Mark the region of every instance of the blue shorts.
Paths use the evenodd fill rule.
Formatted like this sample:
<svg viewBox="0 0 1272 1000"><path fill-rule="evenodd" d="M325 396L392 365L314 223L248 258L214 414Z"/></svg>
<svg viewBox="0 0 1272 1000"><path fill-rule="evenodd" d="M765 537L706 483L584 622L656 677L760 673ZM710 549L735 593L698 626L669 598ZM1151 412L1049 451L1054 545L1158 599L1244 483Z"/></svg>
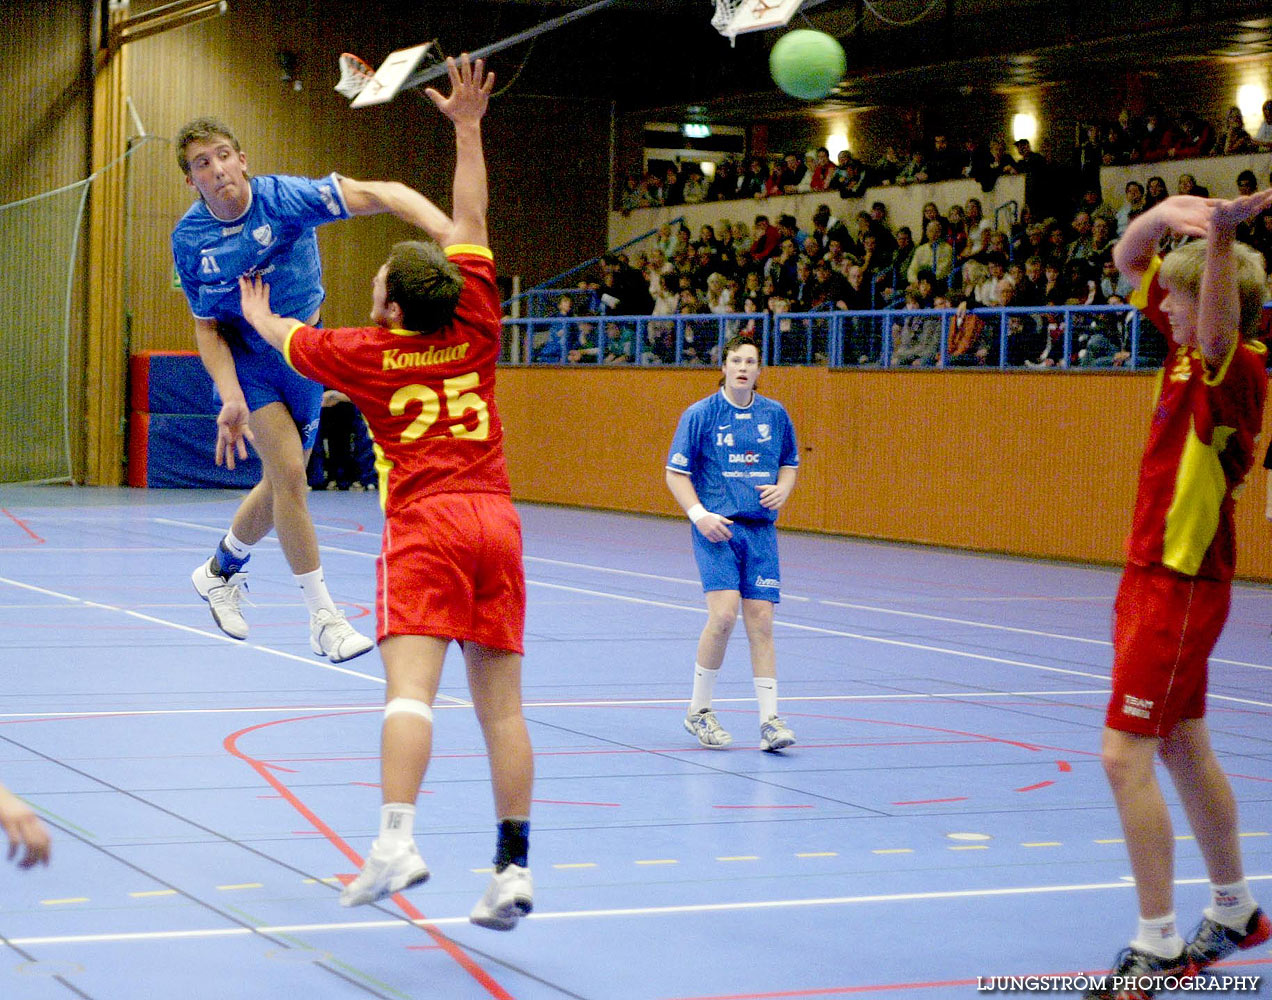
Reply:
<svg viewBox="0 0 1272 1000"><path fill-rule="evenodd" d="M735 520L731 527L732 538L725 542L715 543L706 539L695 527L691 529L693 549L705 592L727 590L739 591L742 598L766 600L776 604L780 602L780 574L775 523L766 521Z"/></svg>
<svg viewBox="0 0 1272 1000"><path fill-rule="evenodd" d="M232 348L238 380L242 389L249 411L254 412L273 402L282 402L293 417L306 451L313 450L317 437L323 390L322 386L300 375L288 366L279 352L271 348L265 351Z"/></svg>

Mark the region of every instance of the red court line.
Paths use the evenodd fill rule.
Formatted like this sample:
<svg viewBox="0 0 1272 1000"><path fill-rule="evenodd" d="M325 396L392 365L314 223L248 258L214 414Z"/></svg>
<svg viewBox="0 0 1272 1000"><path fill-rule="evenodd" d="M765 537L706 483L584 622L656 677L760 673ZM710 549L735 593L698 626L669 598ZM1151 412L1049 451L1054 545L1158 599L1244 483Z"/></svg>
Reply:
<svg viewBox="0 0 1272 1000"><path fill-rule="evenodd" d="M967 979L827 988L771 992L671 998L666 1000L782 1000L786 998L829 997L853 994L862 994L960 986L975 986L978 980L974 979Z"/></svg>
<svg viewBox="0 0 1272 1000"><path fill-rule="evenodd" d="M1047 780L1035 784L1015 789L1016 792L1027 792L1041 789L1055 784L1054 780Z"/></svg>
<svg viewBox="0 0 1272 1000"><path fill-rule="evenodd" d="M663 1000L796 1000L800 998L829 997L892 992L960 986L977 986L979 979L964 979L864 985L755 993L666 998ZM1272 958L1245 958L1216 963L1206 969L1209 974L1221 968L1272 964ZM1050 979L1066 976L1073 977L1099 975L1106 969L1088 971L1038 974ZM1018 973L1023 976L1029 973Z"/></svg>
<svg viewBox="0 0 1272 1000"><path fill-rule="evenodd" d="M939 798L921 800L917 800L893 802L892 805L897 806L947 803L961 801L966 801L968 797L964 796L959 797Z"/></svg>
<svg viewBox="0 0 1272 1000"><path fill-rule="evenodd" d="M321 715L314 715L275 720L247 727L227 736L222 744L230 754L244 761L254 770L300 813L306 820L360 870L364 859L272 773L269 767L238 748L239 738L256 731L280 724L360 713L352 712L335 712ZM516 1000L507 991L450 939L433 927L424 924L421 928L496 1000ZM399 893L391 897L411 920L425 920L424 915Z"/></svg>
<svg viewBox="0 0 1272 1000"><path fill-rule="evenodd" d="M44 544L46 540L33 531L26 522L16 516L6 509L0 507L0 512L9 518L37 544Z"/></svg>

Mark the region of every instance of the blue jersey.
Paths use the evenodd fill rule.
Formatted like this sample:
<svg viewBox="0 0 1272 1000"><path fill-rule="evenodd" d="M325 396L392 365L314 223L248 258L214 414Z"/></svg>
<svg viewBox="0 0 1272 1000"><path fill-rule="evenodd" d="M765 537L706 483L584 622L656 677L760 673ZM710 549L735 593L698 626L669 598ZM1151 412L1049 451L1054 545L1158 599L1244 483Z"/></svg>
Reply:
<svg viewBox="0 0 1272 1000"><path fill-rule="evenodd" d="M243 274L261 274L270 286L271 308L278 315L308 320L323 302L322 276L315 227L321 223L350 218L337 173L317 180L269 174L250 178L251 200L245 213L235 220L218 220L201 200L192 206L174 228L171 239L176 269L194 317L219 322L238 334L228 338L232 348L258 353L273 350L242 317L238 277Z"/></svg>
<svg viewBox="0 0 1272 1000"><path fill-rule="evenodd" d="M737 517L775 522L778 512L761 506L757 487L776 483L779 468L798 468L799 458L793 425L782 404L754 393L748 407L734 406L721 390L689 407L679 421L665 468L689 475L700 501L707 510L730 519Z"/></svg>

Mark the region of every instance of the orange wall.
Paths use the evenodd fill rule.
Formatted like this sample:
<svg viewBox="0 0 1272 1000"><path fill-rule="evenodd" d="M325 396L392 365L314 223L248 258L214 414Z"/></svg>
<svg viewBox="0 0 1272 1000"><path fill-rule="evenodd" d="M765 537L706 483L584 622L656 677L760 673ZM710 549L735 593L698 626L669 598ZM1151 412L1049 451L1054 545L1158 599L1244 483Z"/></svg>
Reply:
<svg viewBox="0 0 1272 1000"><path fill-rule="evenodd" d="M1108 564L1121 562L1154 384L1152 375L1037 373L840 371L771 367L761 377L761 391L785 403L797 428L802 464L798 486L780 520L786 527L840 534ZM715 389L714 370L507 368L500 371L499 404L506 431L510 474L517 499L669 515L679 513L663 482L665 453L683 408ZM1241 576L1272 581L1272 532L1262 514L1266 475L1259 466L1237 504Z"/></svg>

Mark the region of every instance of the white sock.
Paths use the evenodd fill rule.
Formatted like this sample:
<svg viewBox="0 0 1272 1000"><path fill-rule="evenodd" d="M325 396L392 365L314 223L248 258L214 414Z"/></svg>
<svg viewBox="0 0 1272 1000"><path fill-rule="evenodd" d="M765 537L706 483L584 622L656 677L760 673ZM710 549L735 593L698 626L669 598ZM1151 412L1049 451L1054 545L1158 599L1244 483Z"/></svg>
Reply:
<svg viewBox="0 0 1272 1000"><path fill-rule="evenodd" d="M1131 946L1137 950L1163 958L1175 958L1182 953L1185 943L1178 933L1175 912L1174 911L1156 918L1140 918L1138 932L1135 939L1130 942Z"/></svg>
<svg viewBox="0 0 1272 1000"><path fill-rule="evenodd" d="M1212 904L1203 911L1205 916L1231 929L1244 931L1251 915L1257 907L1246 880L1243 879L1235 883L1224 885L1211 884L1212 896Z"/></svg>
<svg viewBox="0 0 1272 1000"><path fill-rule="evenodd" d="M382 848L390 848L411 843L413 839L413 826L415 814L415 805L410 803L386 803L381 806L380 830L375 844Z"/></svg>
<svg viewBox="0 0 1272 1000"><path fill-rule="evenodd" d="M294 579L301 588L306 605L311 616L324 609L335 612L336 608L326 586L321 567L309 573L294 575Z"/></svg>
<svg viewBox="0 0 1272 1000"><path fill-rule="evenodd" d="M715 683L719 673L719 668L713 669L706 669L695 662L693 690L688 714L693 714L711 706Z"/></svg>
<svg viewBox="0 0 1272 1000"><path fill-rule="evenodd" d="M242 541L236 536L231 528L226 534L223 540L224 547L234 556L238 559L245 559L250 553L252 546Z"/></svg>
<svg viewBox="0 0 1272 1000"><path fill-rule="evenodd" d="M763 677L754 677L753 681L759 707L760 722L764 723L770 718L777 715L777 678Z"/></svg>

